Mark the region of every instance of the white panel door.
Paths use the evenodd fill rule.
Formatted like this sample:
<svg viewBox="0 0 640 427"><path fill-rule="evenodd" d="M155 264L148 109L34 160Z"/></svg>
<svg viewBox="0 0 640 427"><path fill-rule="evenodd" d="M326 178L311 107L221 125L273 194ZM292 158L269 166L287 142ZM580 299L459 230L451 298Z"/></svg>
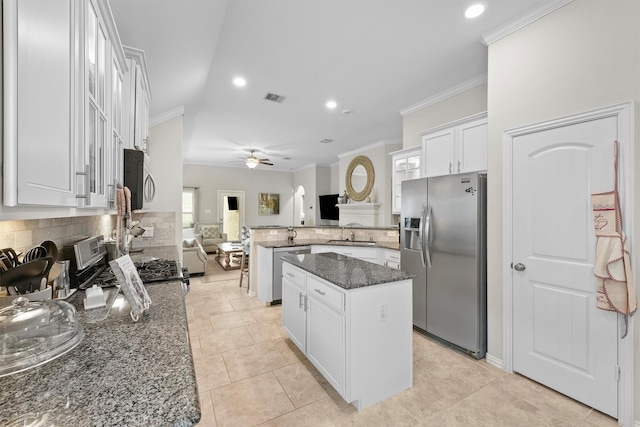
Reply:
<svg viewBox="0 0 640 427"><path fill-rule="evenodd" d="M608 117L518 136L513 139L513 265L520 268L512 270L513 296L513 354L514 370L612 416L617 417L617 315L596 308L596 281L593 274L595 243L591 214L590 193L613 190L613 144L617 137L617 118Z"/></svg>

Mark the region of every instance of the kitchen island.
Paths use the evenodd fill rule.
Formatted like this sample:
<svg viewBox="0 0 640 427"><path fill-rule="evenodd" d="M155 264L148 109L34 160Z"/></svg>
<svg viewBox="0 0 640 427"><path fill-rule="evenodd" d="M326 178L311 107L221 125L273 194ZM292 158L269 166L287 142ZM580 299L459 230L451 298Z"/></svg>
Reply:
<svg viewBox="0 0 640 427"><path fill-rule="evenodd" d="M359 410L379 402L412 387L412 275L402 271L332 252L283 256L283 292L282 297L283 325L291 339L340 395Z"/></svg>
<svg viewBox="0 0 640 427"><path fill-rule="evenodd" d="M42 425L81 426L192 426L200 420L200 414L195 375L188 334L182 281L172 281L146 285L153 305L137 324L131 320L129 307L122 294L118 294L108 316L106 308L85 311L83 307L84 292L77 292L68 301L76 308L79 320L84 329L84 339L75 349L50 362L29 370L0 378L0 426L18 418L32 419L37 416L46 421ZM115 297L114 287L107 293Z"/></svg>

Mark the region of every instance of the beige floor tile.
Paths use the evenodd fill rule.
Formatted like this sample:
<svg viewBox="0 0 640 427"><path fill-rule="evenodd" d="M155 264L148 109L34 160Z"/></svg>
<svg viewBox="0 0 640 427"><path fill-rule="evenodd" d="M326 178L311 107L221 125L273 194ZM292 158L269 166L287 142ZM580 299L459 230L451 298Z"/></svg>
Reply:
<svg viewBox="0 0 640 427"><path fill-rule="evenodd" d="M215 331L210 334L199 336L199 344L202 355L211 355L249 346L255 344L255 342L243 326L231 329L224 329Z"/></svg>
<svg viewBox="0 0 640 427"><path fill-rule="evenodd" d="M325 413L324 413L320 404L316 402L295 410L265 423L259 426L264 427L333 427L334 425Z"/></svg>
<svg viewBox="0 0 640 427"><path fill-rule="evenodd" d="M596 427L594 426L603 427L614 427L618 426L617 420L607 415L595 410L591 410L591 411L587 417L576 425L578 427Z"/></svg>
<svg viewBox="0 0 640 427"><path fill-rule="evenodd" d="M194 311L194 315L205 317L208 316L213 316L218 314L227 313L235 311L231 303L227 300L223 298L221 299L213 299L209 298L207 299L203 299L197 302L190 305L190 309Z"/></svg>
<svg viewBox="0 0 640 427"><path fill-rule="evenodd" d="M208 391L199 393L200 408L201 412L201 417L200 421L197 425L200 427L217 427L216 421L210 394Z"/></svg>
<svg viewBox="0 0 640 427"><path fill-rule="evenodd" d="M286 366L275 370L274 373L280 382L292 402L296 408L300 408L309 404L328 397L327 394L306 365L302 363L295 364Z"/></svg>
<svg viewBox="0 0 640 427"><path fill-rule="evenodd" d="M282 367L288 364L286 360L276 348L273 342L265 342L235 350L229 351L222 354L226 364L229 375L232 381L237 381Z"/></svg>
<svg viewBox="0 0 640 427"><path fill-rule="evenodd" d="M200 392L211 390L231 382L222 356L218 354L219 355L208 355L198 359L194 359L194 365L196 376L196 381Z"/></svg>
<svg viewBox="0 0 640 427"><path fill-rule="evenodd" d="M295 409L272 371L263 374L256 376L221 387L212 391L211 395L217 422L220 427L254 426L278 417Z"/></svg>
<svg viewBox="0 0 640 427"><path fill-rule="evenodd" d="M239 312L235 312L219 314L209 317L211 324L214 330L230 329L250 324L255 323L255 320L248 311L241 311Z"/></svg>
<svg viewBox="0 0 640 427"><path fill-rule="evenodd" d="M197 317L192 317L188 315L188 328L190 336L196 336L201 335L208 334L213 332L213 327L209 317L203 317L205 318Z"/></svg>
<svg viewBox="0 0 640 427"><path fill-rule="evenodd" d="M199 338L199 336L190 336L190 343L191 347L192 355L194 359L199 359L203 356Z"/></svg>
<svg viewBox="0 0 640 427"><path fill-rule="evenodd" d="M412 427L411 426L420 426L420 421L414 417L405 409L392 400L386 400L377 404L364 409L360 411L350 411L347 413L343 413L337 418L331 421L337 426L360 426L364 427L375 426Z"/></svg>
<svg viewBox="0 0 640 427"><path fill-rule="evenodd" d="M296 363L307 360L305 356L289 338L285 338L278 340L274 340L274 344L278 350L287 361L289 364Z"/></svg>
<svg viewBox="0 0 640 427"><path fill-rule="evenodd" d="M250 310L251 313L258 323L259 322L269 320L273 320L277 319L281 321L282 317L282 305L275 305L273 306L266 306L261 308L255 309Z"/></svg>
<svg viewBox="0 0 640 427"><path fill-rule="evenodd" d="M249 333L256 342L262 342L283 339L288 337L287 332L281 324L281 320L279 319L258 322L245 326Z"/></svg>
<svg viewBox="0 0 640 427"><path fill-rule="evenodd" d="M256 298L248 298L243 294L241 295L237 295L237 297L229 301L230 303L236 311L243 310L256 309L265 308L265 303L261 301Z"/></svg>

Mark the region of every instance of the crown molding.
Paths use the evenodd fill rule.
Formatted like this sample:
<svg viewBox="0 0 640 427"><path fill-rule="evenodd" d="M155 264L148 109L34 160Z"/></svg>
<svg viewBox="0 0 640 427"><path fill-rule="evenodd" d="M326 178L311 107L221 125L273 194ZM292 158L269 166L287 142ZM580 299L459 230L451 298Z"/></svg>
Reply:
<svg viewBox="0 0 640 427"><path fill-rule="evenodd" d="M487 46L536 21L573 1L574 0L555 0L553 2L533 7L527 11L511 20L505 24L498 27L486 33L481 36L481 42Z"/></svg>
<svg viewBox="0 0 640 427"><path fill-rule="evenodd" d="M179 116L184 116L184 106L180 106L175 108L155 116L150 119L149 126L153 127Z"/></svg>
<svg viewBox="0 0 640 427"><path fill-rule="evenodd" d="M444 100L476 87L481 85L487 83L487 74L485 73L450 88L433 96L404 109L399 112L403 117L429 106L436 104Z"/></svg>
<svg viewBox="0 0 640 427"><path fill-rule="evenodd" d="M134 60L140 65L143 78L149 97L149 99L152 99L152 95L145 53L143 50L128 46L123 46L125 57L130 58Z"/></svg>
<svg viewBox="0 0 640 427"><path fill-rule="evenodd" d="M368 146L359 147L353 150L336 155L340 159L348 156L359 155L364 150L372 149L377 147L395 144L401 144L403 140L399 139L395 139L391 140L383 140L367 145Z"/></svg>

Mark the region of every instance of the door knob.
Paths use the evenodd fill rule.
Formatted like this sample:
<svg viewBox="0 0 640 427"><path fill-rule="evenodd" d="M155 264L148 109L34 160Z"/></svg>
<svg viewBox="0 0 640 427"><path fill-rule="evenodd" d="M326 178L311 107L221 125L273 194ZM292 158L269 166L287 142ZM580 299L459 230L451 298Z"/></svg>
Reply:
<svg viewBox="0 0 640 427"><path fill-rule="evenodd" d="M513 268L517 271L523 271L527 268L526 267L525 265L521 263L516 263Z"/></svg>

